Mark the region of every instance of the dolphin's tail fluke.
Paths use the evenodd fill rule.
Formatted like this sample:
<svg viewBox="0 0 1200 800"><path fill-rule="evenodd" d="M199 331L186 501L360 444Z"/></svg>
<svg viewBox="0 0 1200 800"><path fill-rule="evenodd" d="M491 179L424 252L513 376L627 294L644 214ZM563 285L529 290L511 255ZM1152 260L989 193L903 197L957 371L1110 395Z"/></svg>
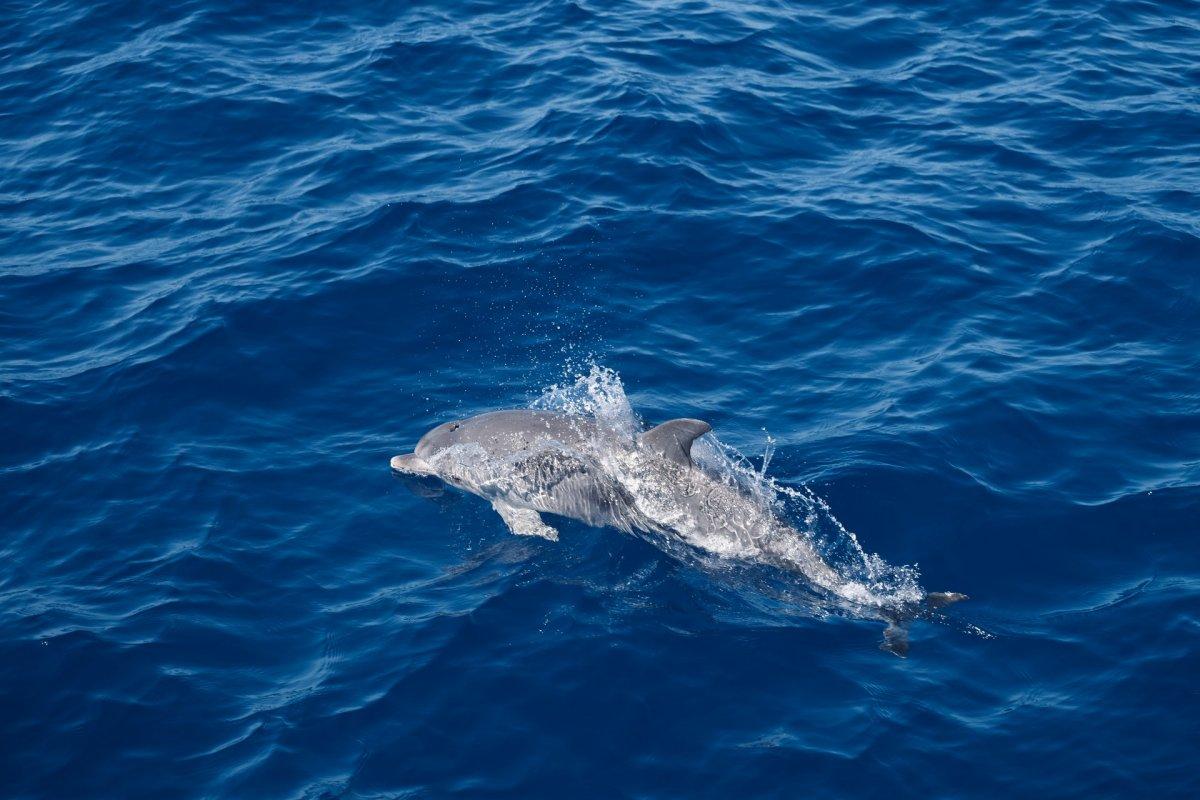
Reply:
<svg viewBox="0 0 1200 800"><path fill-rule="evenodd" d="M881 650L903 658L907 656L909 649L908 627L913 618L923 616L917 608L909 607L907 613L900 613L895 615L885 614L884 618L888 623L883 635L883 640L879 646ZM939 609L949 605L969 599L967 595L955 592L929 592L924 599L924 604L927 609Z"/></svg>
<svg viewBox="0 0 1200 800"><path fill-rule="evenodd" d="M954 592L931 592L926 595L925 602L928 607L936 609L944 607L961 601L968 600L970 597L965 594Z"/></svg>
<svg viewBox="0 0 1200 800"><path fill-rule="evenodd" d="M893 620L889 620L888 625L883 634L883 641L879 644L879 649L905 659L909 649L909 641L907 623Z"/></svg>

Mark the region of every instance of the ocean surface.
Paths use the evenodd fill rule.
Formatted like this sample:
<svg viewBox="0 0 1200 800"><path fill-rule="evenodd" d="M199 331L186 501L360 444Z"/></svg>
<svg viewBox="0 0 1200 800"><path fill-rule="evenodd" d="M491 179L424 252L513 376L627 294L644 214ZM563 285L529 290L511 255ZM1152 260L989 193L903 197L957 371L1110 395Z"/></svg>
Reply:
<svg viewBox="0 0 1200 800"><path fill-rule="evenodd" d="M1200 796L1200 7L1189 2L597 2L147 3L64 0L0 5L0 798L948 798ZM650 425L678 416L708 420L707 453L744 477L847 581L876 593L849 599L767 564L554 517L559 542L511 534L483 499L394 475L387 464L435 424L489 410L533 404ZM971 600L907 616L907 657L883 647L889 600L947 589Z"/></svg>

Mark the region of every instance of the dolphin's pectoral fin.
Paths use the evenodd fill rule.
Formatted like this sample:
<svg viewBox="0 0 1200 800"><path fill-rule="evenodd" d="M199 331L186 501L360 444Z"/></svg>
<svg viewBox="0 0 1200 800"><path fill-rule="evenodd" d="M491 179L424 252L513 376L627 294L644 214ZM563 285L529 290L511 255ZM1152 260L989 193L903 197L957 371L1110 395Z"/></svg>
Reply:
<svg viewBox="0 0 1200 800"><path fill-rule="evenodd" d="M529 536L538 536L553 541L558 541L558 534L557 530L543 522L539 514L534 510L516 507L498 500L492 503L493 508L499 514L513 534Z"/></svg>
<svg viewBox="0 0 1200 800"><path fill-rule="evenodd" d="M713 429L709 424L700 420L683 418L668 421L642 434L640 440L642 445L667 460L680 466L687 467L691 466L691 448L695 439Z"/></svg>

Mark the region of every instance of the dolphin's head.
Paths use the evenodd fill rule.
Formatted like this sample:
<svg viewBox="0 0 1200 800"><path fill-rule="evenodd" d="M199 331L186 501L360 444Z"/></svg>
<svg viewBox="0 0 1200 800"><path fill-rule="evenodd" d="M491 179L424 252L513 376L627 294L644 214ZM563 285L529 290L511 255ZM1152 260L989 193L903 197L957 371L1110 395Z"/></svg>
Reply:
<svg viewBox="0 0 1200 800"><path fill-rule="evenodd" d="M462 423L456 421L442 424L428 431L418 442L414 450L414 454L423 459L427 459L444 449L459 443L460 439L459 431L462 427Z"/></svg>
<svg viewBox="0 0 1200 800"><path fill-rule="evenodd" d="M391 468L399 472L420 475L433 475L435 471L428 460L442 450L460 442L460 436L456 433L462 426L462 422L448 422L431 429L418 441L413 453L392 457L390 464Z"/></svg>

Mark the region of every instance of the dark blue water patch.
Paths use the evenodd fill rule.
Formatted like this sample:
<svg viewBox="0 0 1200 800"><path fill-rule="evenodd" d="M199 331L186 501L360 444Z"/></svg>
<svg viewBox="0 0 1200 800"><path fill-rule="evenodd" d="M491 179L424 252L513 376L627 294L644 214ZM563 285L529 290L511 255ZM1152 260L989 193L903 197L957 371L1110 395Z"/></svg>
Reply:
<svg viewBox="0 0 1200 800"><path fill-rule="evenodd" d="M1195 796L1196 778L1200 471L1200 127L1195 7L1186 3L847 5L544 2L376 3L346 11L305 4L274 8L194 0L171 6L62 0L0 13L0 759L5 797L794 796ZM967 592L970 602L910 621L908 659L879 651L885 620L820 603L804 579L558 518L559 543L513 537L483 500L388 474L387 463L435 423L496 408L523 406L596 362L614 370L645 421L702 417L731 445L790 489L809 488L860 543L891 565L917 564L924 588Z"/></svg>

